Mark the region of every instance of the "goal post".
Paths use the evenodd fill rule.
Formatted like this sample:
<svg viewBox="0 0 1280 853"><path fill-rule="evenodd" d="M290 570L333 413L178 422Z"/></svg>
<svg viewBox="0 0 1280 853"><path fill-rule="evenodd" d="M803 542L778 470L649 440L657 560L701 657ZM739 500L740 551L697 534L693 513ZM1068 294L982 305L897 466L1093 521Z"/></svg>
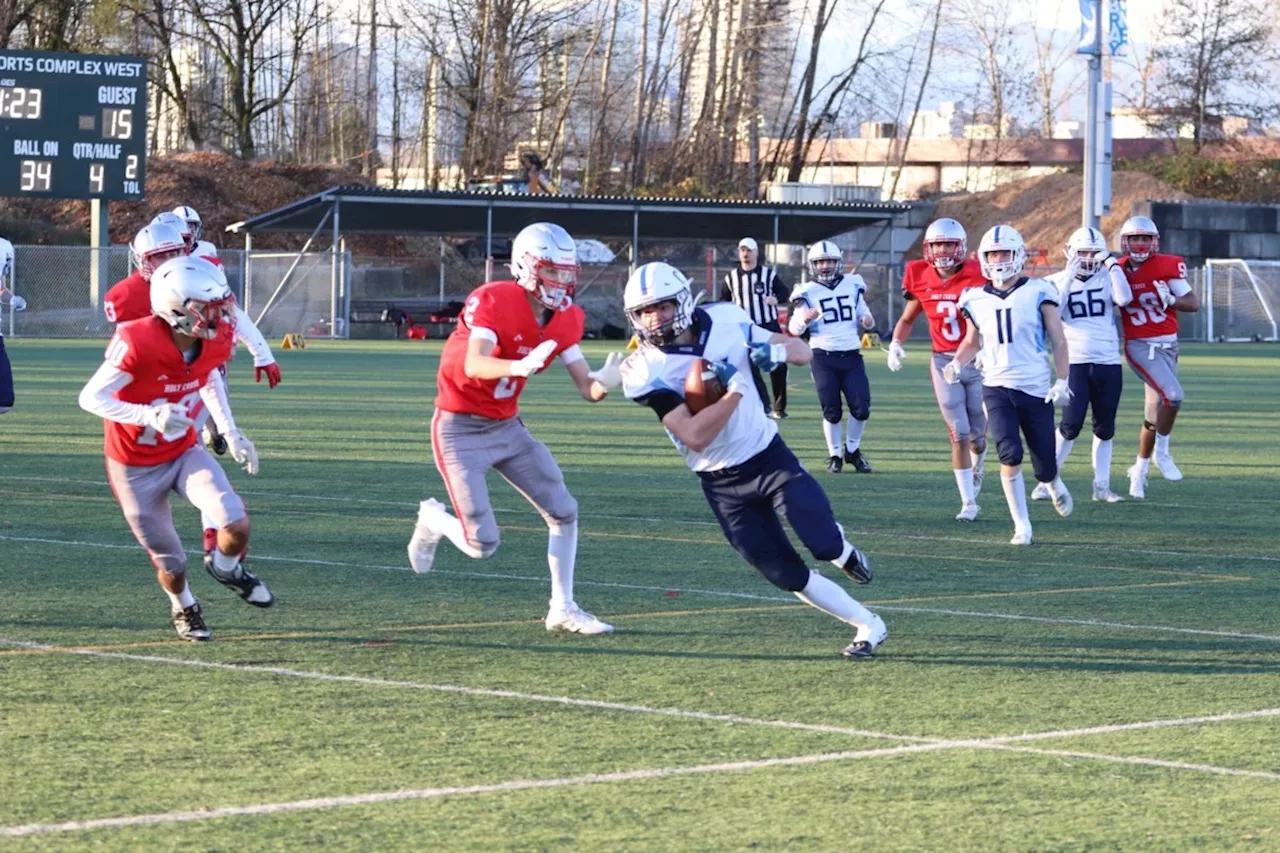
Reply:
<svg viewBox="0 0 1280 853"><path fill-rule="evenodd" d="M1206 312L1206 341L1280 341L1277 316L1280 311L1280 261L1233 259L1208 259L1205 264L1205 304L1201 309Z"/></svg>

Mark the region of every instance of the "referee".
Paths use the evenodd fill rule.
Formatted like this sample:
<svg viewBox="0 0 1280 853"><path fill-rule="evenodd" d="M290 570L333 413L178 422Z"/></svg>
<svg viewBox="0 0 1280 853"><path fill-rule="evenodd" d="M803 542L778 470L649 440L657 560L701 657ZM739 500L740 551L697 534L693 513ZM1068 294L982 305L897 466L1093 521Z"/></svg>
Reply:
<svg viewBox="0 0 1280 853"><path fill-rule="evenodd" d="M778 277L774 268L758 265L758 243L752 237L743 237L738 244L739 267L726 274L720 293L720 301L733 302L745 310L755 324L775 332L781 332L778 317L778 306L788 298L789 290ZM771 372L772 406L759 370L753 363L751 369L755 383L766 412L773 419L786 418L786 389L787 367L784 363Z"/></svg>

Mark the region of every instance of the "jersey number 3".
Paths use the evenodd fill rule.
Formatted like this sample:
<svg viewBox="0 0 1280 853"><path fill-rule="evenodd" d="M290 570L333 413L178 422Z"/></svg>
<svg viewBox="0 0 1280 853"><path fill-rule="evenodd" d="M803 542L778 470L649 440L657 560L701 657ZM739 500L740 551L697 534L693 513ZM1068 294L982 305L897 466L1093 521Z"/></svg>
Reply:
<svg viewBox="0 0 1280 853"><path fill-rule="evenodd" d="M957 315L957 304L953 301L941 301L936 303L936 313L942 317L940 329L943 338L949 342L960 341L962 334Z"/></svg>

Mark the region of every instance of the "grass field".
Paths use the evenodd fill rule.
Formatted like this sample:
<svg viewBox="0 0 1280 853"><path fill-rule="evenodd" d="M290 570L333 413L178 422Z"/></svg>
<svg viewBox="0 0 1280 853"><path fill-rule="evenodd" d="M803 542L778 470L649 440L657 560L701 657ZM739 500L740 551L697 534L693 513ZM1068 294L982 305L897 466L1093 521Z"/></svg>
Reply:
<svg viewBox="0 0 1280 853"><path fill-rule="evenodd" d="M438 347L431 344L324 344L281 354L285 383L273 391L251 383L247 357L233 365L232 398L238 420L263 454L260 477L231 472L253 515L252 565L279 597L273 610L249 609L198 570L190 576L216 641L184 645L167 625L167 603L105 484L99 421L76 408L76 393L100 360L102 342L9 341L19 406L0 421L0 850L1038 850L1280 850L1280 389L1280 348L1263 346L1185 347L1186 409L1172 443L1185 481L1151 480L1146 503L1091 504L1086 439L1063 472L1077 499L1071 519L1033 504L1037 545L1015 550L996 475L989 475L980 523L961 526L946 444L918 345L900 375L872 359L873 415L863 444L875 474L818 475L846 528L877 565L876 583L857 592L887 619L891 638L872 662L848 663L838 655L850 632L766 583L726 546L695 481L647 411L621 400L584 405L560 369L534 380L521 408L527 424L557 455L583 510L577 600L618 627L610 637L550 636L541 625L548 591L544 525L518 495L493 478L504 546L488 562L469 561L444 542L432 575L409 573L404 554L418 499L445 491L430 461L428 422ZM785 439L818 472L824 457L812 382L797 375ZM1140 386L1128 370L1113 479L1122 488L1140 417ZM184 505L175 514L190 547L199 548L197 514Z"/></svg>

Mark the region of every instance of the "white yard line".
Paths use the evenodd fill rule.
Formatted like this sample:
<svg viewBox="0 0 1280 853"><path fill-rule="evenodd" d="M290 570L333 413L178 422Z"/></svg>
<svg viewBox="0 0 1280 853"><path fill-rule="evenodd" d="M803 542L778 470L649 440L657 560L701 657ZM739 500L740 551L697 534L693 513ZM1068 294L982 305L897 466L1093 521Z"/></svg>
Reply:
<svg viewBox="0 0 1280 853"><path fill-rule="evenodd" d="M917 613L954 617L979 618L1047 624L1073 625L1121 630L1206 636L1222 638L1280 642L1280 635L1274 635L1228 630L1195 629L1187 627L1113 622L1097 620L1045 617L997 612L931 608L870 602L876 610ZM585 580L575 579L576 586L624 589L761 601L791 603L797 601L792 597L720 590ZM401 565L370 564L268 555L254 552L252 560L377 571L410 572L409 567ZM137 545L109 544L72 540L16 536L0 534L0 541L5 541L125 550L137 550ZM484 579L494 579L545 584L549 582L546 576L528 576L491 572L473 572L433 569L432 574ZM191 550L189 554L195 555L202 552ZM1027 594L1034 594L1036 590L1027 590Z"/></svg>
<svg viewBox="0 0 1280 853"><path fill-rule="evenodd" d="M90 657L243 672L398 689L410 689L548 703L626 713L634 713L690 719L698 721L792 729L905 742L902 746L737 762L639 770L539 780L518 780L494 784L387 792L189 811L179 811L44 824L30 824L0 827L0 836L17 837L44 834L323 809L391 802L662 778L682 775L736 772L766 768L885 757L911 753L963 749L994 750L1041 756L1066 757L1220 775L1280 780L1278 773L1110 754L1017 746L1022 743L1130 731L1242 721L1280 716L1280 708L1128 723L973 739L939 739L822 725L611 702L508 691L375 678L239 664L229 664L147 655L53 647L38 643L0 638L0 643Z"/></svg>

